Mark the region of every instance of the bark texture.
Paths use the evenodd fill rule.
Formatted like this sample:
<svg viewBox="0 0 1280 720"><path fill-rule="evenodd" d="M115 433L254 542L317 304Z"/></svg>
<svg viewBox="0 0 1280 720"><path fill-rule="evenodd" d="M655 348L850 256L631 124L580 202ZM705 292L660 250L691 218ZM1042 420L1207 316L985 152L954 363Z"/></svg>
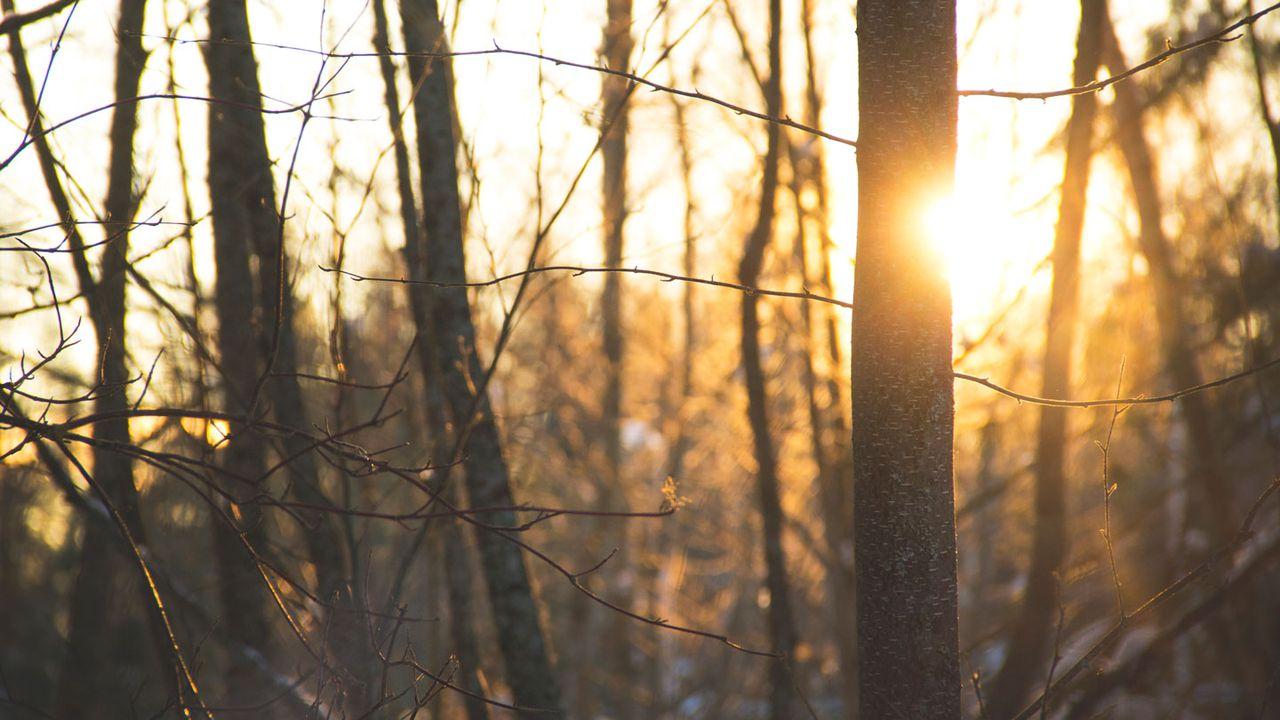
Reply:
<svg viewBox="0 0 1280 720"><path fill-rule="evenodd" d="M219 101L210 105L209 135L210 185L215 244L241 243L257 262L257 311L253 323L268 380L243 391L250 394L250 408L256 407L258 385L265 387L278 423L301 430L309 427L297 378L298 364L291 290L287 281L287 259L261 111L262 100L244 0L227 0L209 4L208 15L210 42L206 48L211 97ZM315 595L326 605L327 644L344 673L345 708L362 713L371 702L368 673L372 670L371 647L361 609L351 591L342 537L331 513L306 513L305 537L318 582ZM320 485L319 470L306 438L286 433L281 441L293 492L303 504L318 507L331 506ZM249 291L239 287L242 301Z"/></svg>
<svg viewBox="0 0 1280 720"><path fill-rule="evenodd" d="M480 657L473 631L470 608L471 568L461 533L456 522L448 521L442 530L444 575L449 602L449 630L453 644L450 652L460 660L454 682L474 695L460 697L469 720L487 720L490 706L478 698L484 694L477 673ZM422 233L412 181L408 144L404 136L400 113L401 109L394 64L392 60L385 0L374 0L375 31L374 45L379 54L379 67L384 86L384 96L391 130L401 217L405 239L403 252L410 279L425 280L425 264L421 261ZM433 465L444 468L449 466L447 424L441 389L441 373L433 324L430 319L431 293L425 286L409 284L408 289L411 310L418 335L417 353L423 381L424 402L423 409L427 419L428 441ZM455 487L446 495L453 503L460 499ZM416 550L422 545L419 540L411 546ZM424 525L421 532L427 532L429 525Z"/></svg>
<svg viewBox="0 0 1280 720"><path fill-rule="evenodd" d="M436 336L425 340L438 346L444 397L457 435L468 438L462 456L470 504L477 507L509 507L513 505L509 474L487 394L475 394L484 372L477 353L475 331L465 288L442 288L433 293L431 314ZM450 62L410 55L410 76L422 84L414 101L423 210L424 258L430 258L426 276L433 281L449 283L465 282L465 261L456 160L457 144L452 118L453 96ZM476 537L507 678L517 704L523 707L559 711L561 700L521 550L498 530L481 528ZM448 51L436 0L401 0L406 49L410 54ZM483 521L496 527L511 526L515 518L509 512L486 513Z"/></svg>
<svg viewBox="0 0 1280 720"><path fill-rule="evenodd" d="M1046 655L1053 640L1058 597L1059 575L1068 552L1066 457L1069 409L1041 406L1035 463L1036 473L1033 544L1024 595L1017 610L1004 663L988 688L988 711L992 718L1010 717L1019 710L1031 688L1044 680ZM1071 367L1077 322L1080 248L1095 131L1097 94L1074 95L1067 127L1067 146L1052 256L1053 282L1047 319L1041 397L1070 397ZM1082 0L1073 79L1076 86L1094 81L1101 61L1102 24L1107 12L1105 0Z"/></svg>
<svg viewBox="0 0 1280 720"><path fill-rule="evenodd" d="M789 668L797 641L797 634L792 614L783 540L784 515L781 504L775 452L769 420L766 377L761 357L759 307L759 296L745 292L742 297L741 330L741 349L748 404L748 419L752 431L758 495L761 514L766 575L765 584L769 594L768 620L772 649L784 656L770 665L770 694L771 716L779 720L795 716L797 702ZM747 241L739 267L739 282L749 287L758 284L767 248L773 236L780 152L780 127L769 123L757 219ZM782 104L781 77L781 0L769 0L768 75L764 84L766 112L772 116L781 116Z"/></svg>
<svg viewBox="0 0 1280 720"><path fill-rule="evenodd" d="M261 372L259 346L252 331L258 317L251 260L252 250L241 163L235 160L247 120L230 106L210 105L208 178L211 196L216 274L214 303L218 322L217 344L226 411L253 415L253 393ZM262 651L269 631L268 608L262 578L238 535L255 547L265 547L260 508L254 504L241 504L253 498L267 465L268 445L263 435L247 424L239 423L229 426L230 438L219 451L222 468L233 477L225 489L238 506L224 508L240 527L234 528L216 520L213 524L214 550L218 570L219 596L228 633L239 642ZM258 685L258 672L244 657L231 657L227 675L228 704L250 706L268 700L271 688ZM230 53L211 47L206 56L211 79L232 72ZM211 27L221 27L221 11L211 11ZM220 88L211 91L214 97L227 90Z"/></svg>
<svg viewBox="0 0 1280 720"><path fill-rule="evenodd" d="M953 397L950 294L939 256L931 249L921 211L950 191L953 183L957 116L955 4L953 0L862 0L857 7L859 68L858 231L854 295L852 360L855 544L861 717L954 720L960 717L956 559L952 465Z"/></svg>

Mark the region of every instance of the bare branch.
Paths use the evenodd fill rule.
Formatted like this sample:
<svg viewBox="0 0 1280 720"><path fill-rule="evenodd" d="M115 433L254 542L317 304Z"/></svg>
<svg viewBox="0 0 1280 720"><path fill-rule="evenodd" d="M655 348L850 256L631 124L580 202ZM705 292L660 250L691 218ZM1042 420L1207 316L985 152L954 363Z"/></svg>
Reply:
<svg viewBox="0 0 1280 720"><path fill-rule="evenodd" d="M1236 31L1252 25L1265 16L1280 9L1280 3L1275 3L1261 10L1248 14L1235 22L1207 35L1180 45L1170 45L1162 52L1137 65L1105 78L1079 86L1047 91L1008 91L992 89L982 90L958 90L959 97L993 97L1019 100L1036 99L1040 100L1096 92L1127 79L1163 63L1177 55L1217 43L1233 42L1243 35L1231 35Z"/></svg>

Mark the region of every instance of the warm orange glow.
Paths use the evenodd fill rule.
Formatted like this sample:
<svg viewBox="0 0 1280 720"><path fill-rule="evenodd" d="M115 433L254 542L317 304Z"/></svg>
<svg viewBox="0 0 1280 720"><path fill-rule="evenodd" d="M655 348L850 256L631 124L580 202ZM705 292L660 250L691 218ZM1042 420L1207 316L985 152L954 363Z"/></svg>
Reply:
<svg viewBox="0 0 1280 720"><path fill-rule="evenodd" d="M197 418L184 418L180 421L184 430L193 437L203 437L210 446L216 447L225 441L230 428L226 421L219 419L208 420Z"/></svg>
<svg viewBox="0 0 1280 720"><path fill-rule="evenodd" d="M998 307L1004 293L1013 284L1020 284L1030 277L1044 252L1041 234L1028 219L1021 219L1008 208L1001 205L999 196L988 196L975 190L958 190L927 205L923 219L932 245L944 264L952 289L955 323L959 325L984 322Z"/></svg>

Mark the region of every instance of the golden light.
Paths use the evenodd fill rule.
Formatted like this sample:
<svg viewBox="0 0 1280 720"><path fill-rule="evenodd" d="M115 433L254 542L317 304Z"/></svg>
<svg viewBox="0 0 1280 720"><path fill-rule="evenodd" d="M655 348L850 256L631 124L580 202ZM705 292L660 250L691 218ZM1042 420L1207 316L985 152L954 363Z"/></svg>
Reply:
<svg viewBox="0 0 1280 720"><path fill-rule="evenodd" d="M229 437L230 427L229 423L220 419L214 419L209 421L205 428L205 437L208 444L216 447L223 443Z"/></svg>
<svg viewBox="0 0 1280 720"><path fill-rule="evenodd" d="M230 429L229 423L220 419L205 420L201 418L185 417L180 422L185 432L190 436L198 438L202 437L211 447L217 447L226 440Z"/></svg>
<svg viewBox="0 0 1280 720"><path fill-rule="evenodd" d="M932 245L944 267L952 289L954 321L957 327L984 322L999 309L1003 300L1030 279L1047 249L1046 241L1031 217L1019 217L1000 201L1005 199L998 194L985 194L976 190L957 190L928 204L923 219Z"/></svg>

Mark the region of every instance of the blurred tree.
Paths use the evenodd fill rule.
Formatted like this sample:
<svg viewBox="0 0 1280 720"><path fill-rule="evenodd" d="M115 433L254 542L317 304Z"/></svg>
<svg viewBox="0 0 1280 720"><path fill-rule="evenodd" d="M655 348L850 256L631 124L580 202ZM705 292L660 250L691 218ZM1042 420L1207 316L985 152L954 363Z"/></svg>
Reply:
<svg viewBox="0 0 1280 720"><path fill-rule="evenodd" d="M818 472L819 493L828 557L827 569L840 669L840 689L847 714L852 718L857 708L857 652L853 554L853 478L846 396L840 380L844 368L840 329L842 319L831 305L824 303L803 303L802 310L807 342L803 358L813 453ZM834 247L830 233L830 194L824 143L815 138L791 136L788 145L800 245L800 271L804 284L820 294L835 297L832 257ZM823 102L814 39L814 0L801 0L801 30L805 53L804 122L812 127L820 127ZM817 270L811 274L807 265L810 254L817 254ZM811 235L816 236L816 248L806 241ZM825 378L820 369L825 357Z"/></svg>
<svg viewBox="0 0 1280 720"><path fill-rule="evenodd" d="M1166 371L1175 386L1181 388L1196 387L1204 381L1187 314L1186 288L1177 269L1175 253L1164 228L1164 203L1161 197L1155 157L1145 131L1143 103L1134 84L1121 82L1112 86L1116 94L1113 108L1118 146L1125 164L1139 220L1138 246L1150 269L1149 274ZM1187 427L1188 444L1186 480L1191 498L1187 505L1189 527L1200 533L1199 550L1204 553L1229 541L1237 523L1233 516L1234 492L1223 471L1220 443L1209 398L1198 392L1180 400L1180 410ZM1103 26L1104 62L1113 73L1122 72L1128 65L1109 18Z"/></svg>
<svg viewBox="0 0 1280 720"><path fill-rule="evenodd" d="M602 394L605 461L601 510L616 512L627 510L627 494L622 472L624 457L622 441L625 365L625 331L623 319L623 276L619 273L606 273L601 303L603 351L605 358L605 386ZM628 151L630 82L622 77L607 74L602 80L602 123L601 127L603 244L605 267L620 268L623 256L628 196ZM632 0L606 0L606 20L603 34L602 53L606 67L629 72L633 46L632 33ZM595 612L607 612L609 616L605 623L610 641L606 654L609 674L616 678L635 677L636 671L632 658L630 620L623 615L596 607ZM635 718L638 704L629 682L617 682L605 687L606 700L613 715L624 720ZM619 587L624 594L635 589L628 587ZM620 528L625 539L627 525Z"/></svg>
<svg viewBox="0 0 1280 720"><path fill-rule="evenodd" d="M790 667L797 643L797 635L792 612L786 558L783 543L784 512L781 504L775 446L769 419L766 377L761 356L759 297L752 293L743 293L741 314L741 351L748 405L748 418L752 433L758 498L762 522L762 542L766 568L767 612L772 649L782 657L770 665L770 692L771 716L777 720L794 716L799 711ZM767 125L767 146L763 161L758 211L739 264L738 279L743 286L754 287L758 284L766 253L774 232L779 172L781 128L774 122ZM770 0L768 7L768 66L763 85L766 112L772 117L782 116L781 0Z"/></svg>
<svg viewBox="0 0 1280 720"><path fill-rule="evenodd" d="M444 403L441 386L442 374L432 315L432 291L426 284L426 264L421 256L424 249L407 143L402 126L402 111L391 49L385 0L375 0L373 4L375 24L374 45L378 58L394 155L401 224L404 236L403 257L411 283L406 286L414 326L417 330L415 346L422 378L426 444L430 449L430 463L443 480L433 486L455 504L462 500L456 481L449 483L448 472L452 462ZM489 716L478 674L481 659L472 628L471 597L471 563L456 520L447 519L441 529L443 557L425 559L444 564L449 604L452 653L459 659L458 684L470 694L463 699L469 720L483 720ZM399 602L404 581L415 561L421 561L420 548L433 523L424 523L415 536L396 573L391 594L393 601ZM409 66L417 71L412 76L419 79L427 65L424 58L412 58Z"/></svg>
<svg viewBox="0 0 1280 720"><path fill-rule="evenodd" d="M1060 602L1061 572L1070 548L1067 524L1067 448L1069 408L1043 406L1041 410L1035 462L1034 539L1024 592L1009 634L1009 644L1002 667L989 686L987 711L992 718L1012 717L1020 709L1032 687L1044 676L1043 662L1055 636L1054 621ZM1052 256L1053 282L1047 315L1041 397L1070 397L1072 353L1076 334L1080 253L1095 132L1097 97L1093 92L1073 96L1071 114L1066 127L1067 142ZM1102 27L1107 11L1105 0L1082 0L1073 81L1078 86L1095 81L1101 61Z"/></svg>

